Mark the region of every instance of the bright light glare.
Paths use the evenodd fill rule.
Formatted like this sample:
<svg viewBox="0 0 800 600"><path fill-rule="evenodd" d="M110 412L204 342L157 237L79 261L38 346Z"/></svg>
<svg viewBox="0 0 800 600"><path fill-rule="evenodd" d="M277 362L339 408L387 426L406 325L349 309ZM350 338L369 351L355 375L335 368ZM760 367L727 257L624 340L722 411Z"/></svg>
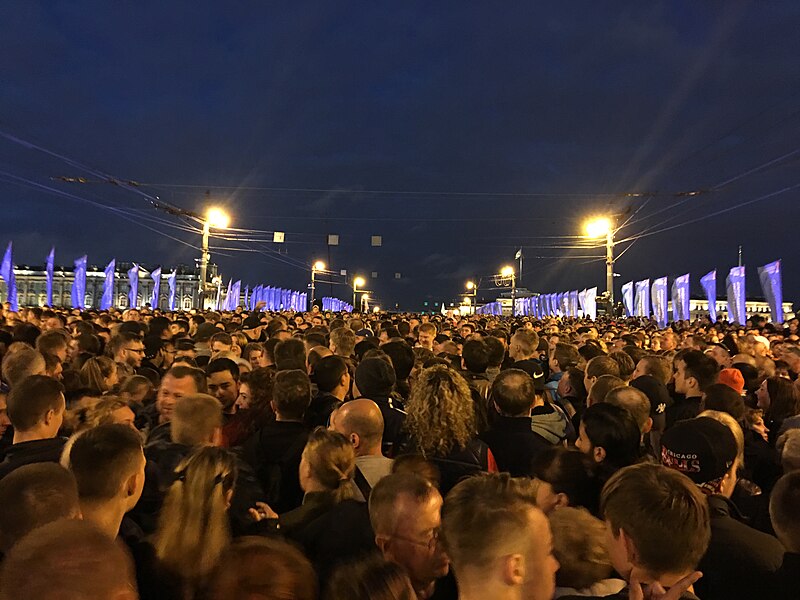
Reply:
<svg viewBox="0 0 800 600"><path fill-rule="evenodd" d="M588 237L595 238L603 237L608 235L612 228L611 219L604 217L600 217L588 221L585 225L585 232Z"/></svg>
<svg viewBox="0 0 800 600"><path fill-rule="evenodd" d="M474 282L470 281L469 280L466 284L466 289L471 290L472 290L476 287L475 286Z"/></svg>
<svg viewBox="0 0 800 600"><path fill-rule="evenodd" d="M467 298L464 298L464 304L468 306L471 305L471 299L469 297L465 297Z"/></svg>
<svg viewBox="0 0 800 600"><path fill-rule="evenodd" d="M365 282L364 278L360 277L356 277L353 283L355 287L359 287L364 285L366 283Z"/></svg>
<svg viewBox="0 0 800 600"><path fill-rule="evenodd" d="M370 297L369 296L369 295L365 293L365 294L362 295L362 301L368 301Z"/></svg>
<svg viewBox="0 0 800 600"><path fill-rule="evenodd" d="M206 214L206 220L209 226L214 228L223 229L227 228L230 223L230 218L228 214L221 209L215 207L208 210Z"/></svg>
<svg viewBox="0 0 800 600"><path fill-rule="evenodd" d="M504 277L510 277L514 275L514 268L510 266L504 266L501 270L500 274Z"/></svg>
<svg viewBox="0 0 800 600"><path fill-rule="evenodd" d="M373 309L374 314L375 313L379 313L380 312L380 308L379 306L375 306Z"/></svg>
<svg viewBox="0 0 800 600"><path fill-rule="evenodd" d="M321 271L325 269L326 267L325 263L321 261L318 261L314 263L313 268L315 271Z"/></svg>

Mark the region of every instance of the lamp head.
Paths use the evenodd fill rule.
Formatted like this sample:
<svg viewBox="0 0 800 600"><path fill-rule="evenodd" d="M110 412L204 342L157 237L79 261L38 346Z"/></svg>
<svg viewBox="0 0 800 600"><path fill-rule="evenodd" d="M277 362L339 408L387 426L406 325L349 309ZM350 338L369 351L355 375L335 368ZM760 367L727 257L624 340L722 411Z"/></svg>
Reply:
<svg viewBox="0 0 800 600"><path fill-rule="evenodd" d="M365 280L361 277L356 277L353 282L354 286L359 287L364 285L365 284Z"/></svg>
<svg viewBox="0 0 800 600"><path fill-rule="evenodd" d="M586 235L591 238L605 237L612 229L612 221L607 217L597 217L586 222L584 227Z"/></svg>
<svg viewBox="0 0 800 600"><path fill-rule="evenodd" d="M504 266L501 270L500 274L504 277L510 277L514 275L514 268L510 266Z"/></svg>
<svg viewBox="0 0 800 600"><path fill-rule="evenodd" d="M473 290L475 287L475 285L473 281L468 281L466 284L466 289L469 290Z"/></svg>
<svg viewBox="0 0 800 600"><path fill-rule="evenodd" d="M325 270L326 266L324 262L322 261L316 261L313 265L313 270L318 271L320 271Z"/></svg>
<svg viewBox="0 0 800 600"><path fill-rule="evenodd" d="M230 223L230 216L224 211L216 206L208 210L206 214L206 221L211 228L224 229L228 227Z"/></svg>

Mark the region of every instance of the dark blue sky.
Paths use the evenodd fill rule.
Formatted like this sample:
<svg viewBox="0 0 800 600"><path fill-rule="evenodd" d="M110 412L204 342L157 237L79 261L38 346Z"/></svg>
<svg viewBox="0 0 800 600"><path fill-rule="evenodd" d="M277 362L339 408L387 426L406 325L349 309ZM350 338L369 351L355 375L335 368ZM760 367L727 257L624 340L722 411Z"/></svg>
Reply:
<svg viewBox="0 0 800 600"><path fill-rule="evenodd" d="M189 263L198 252L120 215L197 246L200 237L156 220L180 221L151 209L143 196L100 183L68 184L50 178L63 175L92 177L80 165L150 185L138 189L184 208L201 211L208 197L232 211L236 228L287 232L285 246L243 244L252 251L213 255L227 277L301 289L309 276L299 265L321 257L338 270L379 275L369 283L386 307L420 308L422 300L452 300L468 278L489 276L525 245L525 285L541 292L604 284L604 265L581 258L598 250L557 248L577 240L550 236L577 235L586 215L639 209L619 238L681 225L639 240L617 263L618 282L691 272L697 277L716 266L721 280L743 244L751 294L760 293L754 267L783 257L786 296L800 299L798 220L800 187L708 219L700 218L800 183L800 73L800 3L793 1L747 2L634 2L255 2L211 3L5 2L0 9L0 130L42 146L81 165L38 152L0 138L0 243L14 239L17 263L41 263L53 243L63 264L84 253L100 267L112 257L147 265ZM713 192L690 199L663 195L639 199L616 196L627 192L709 189L736 178ZM14 176L80 197L68 198L22 184ZM340 234L341 246L328 249L325 235ZM370 235L383 235L383 247L371 248ZM355 193L357 189L415 193ZM347 299L346 287L333 288L333 293ZM113 213L92 202L124 210Z"/></svg>

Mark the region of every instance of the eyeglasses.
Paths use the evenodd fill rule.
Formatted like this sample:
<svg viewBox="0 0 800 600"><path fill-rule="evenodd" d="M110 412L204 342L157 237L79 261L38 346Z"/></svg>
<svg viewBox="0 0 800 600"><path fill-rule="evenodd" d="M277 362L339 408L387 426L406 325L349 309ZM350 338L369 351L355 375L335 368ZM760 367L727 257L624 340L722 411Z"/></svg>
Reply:
<svg viewBox="0 0 800 600"><path fill-rule="evenodd" d="M145 350L143 349L129 348L124 348L125 351L143 355L145 354Z"/></svg>
<svg viewBox="0 0 800 600"><path fill-rule="evenodd" d="M434 530L430 539L425 542L411 538L403 536L397 535L392 535L392 537L417 545L421 546L426 547L428 551L432 552L437 546L439 542L440 538L440 534L439 530Z"/></svg>

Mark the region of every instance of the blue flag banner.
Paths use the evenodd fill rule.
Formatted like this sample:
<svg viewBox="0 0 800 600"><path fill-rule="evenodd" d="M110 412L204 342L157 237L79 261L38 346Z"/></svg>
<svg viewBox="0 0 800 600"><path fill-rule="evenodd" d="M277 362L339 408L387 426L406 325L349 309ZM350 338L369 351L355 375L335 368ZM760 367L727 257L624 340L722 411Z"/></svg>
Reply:
<svg viewBox="0 0 800 600"><path fill-rule="evenodd" d="M87 260L87 256L85 255L74 261L74 279L71 292L72 307L83 310L85 306L86 278Z"/></svg>
<svg viewBox="0 0 800 600"><path fill-rule="evenodd" d="M716 305L716 270L712 270L701 278L700 281L706 296L708 303L708 311L711 322L717 322Z"/></svg>
<svg viewBox="0 0 800 600"><path fill-rule="evenodd" d="M240 302L241 288L241 280L237 280L233 285L233 290L229 292L231 298L229 302L229 310L234 311L238 307Z"/></svg>
<svg viewBox="0 0 800 600"><path fill-rule="evenodd" d="M622 295L623 305L626 317L632 317L634 314L634 284L632 281L627 283L622 286Z"/></svg>
<svg viewBox="0 0 800 600"><path fill-rule="evenodd" d="M246 285L244 295L243 303L244 307L249 307L250 290L249 285Z"/></svg>
<svg viewBox="0 0 800 600"><path fill-rule="evenodd" d="M654 280L651 289L651 295L653 314L660 328L666 328L669 319L668 310L668 294L667 285L668 287L667 277L662 277Z"/></svg>
<svg viewBox="0 0 800 600"><path fill-rule="evenodd" d="M46 260L46 306L53 306L53 282L54 260L54 246L50 252Z"/></svg>
<svg viewBox="0 0 800 600"><path fill-rule="evenodd" d="M597 316L597 305L596 301L597 293L597 287L593 287L586 290L585 297L585 304L584 315L593 320L595 320Z"/></svg>
<svg viewBox="0 0 800 600"><path fill-rule="evenodd" d="M569 316L574 318L578 317L579 303L579 297L578 299L579 292L576 290L570 292L569 297Z"/></svg>
<svg viewBox="0 0 800 600"><path fill-rule="evenodd" d="M6 284L7 292L7 300L10 304L12 312L18 311L18 298L12 254L12 242L9 242L0 267L0 276Z"/></svg>
<svg viewBox="0 0 800 600"><path fill-rule="evenodd" d="M153 309L159 308L160 294L160 288L162 272L162 268L160 266L151 273L151 277L154 283L150 304Z"/></svg>
<svg viewBox="0 0 800 600"><path fill-rule="evenodd" d="M744 325L747 319L746 313L745 296L745 266L739 267L738 266L730 269L729 273L726 279L726 285L728 305L728 321Z"/></svg>
<svg viewBox="0 0 800 600"><path fill-rule="evenodd" d="M778 260L758 268L759 278L764 295L769 305L773 324L774 323L780 324L784 322L783 311L782 283L781 270L781 260Z"/></svg>
<svg viewBox="0 0 800 600"><path fill-rule="evenodd" d="M176 307L176 282L177 274L176 270L172 270L174 271L169 275L168 279L169 291L169 310L174 311Z"/></svg>
<svg viewBox="0 0 800 600"><path fill-rule="evenodd" d="M114 284L115 274L115 259L112 259L106 267L104 271L103 294L101 299L100 308L102 310L109 310L113 305Z"/></svg>
<svg viewBox="0 0 800 600"><path fill-rule="evenodd" d="M225 298L222 302L219 309L225 311L230 310L230 305L232 301L231 295L232 287L232 279L229 279L229 283L227 287L227 290L225 294Z"/></svg>
<svg viewBox="0 0 800 600"><path fill-rule="evenodd" d="M673 318L674 321L690 320L690 274L687 273L676 278L673 282L671 290Z"/></svg>
<svg viewBox="0 0 800 600"><path fill-rule="evenodd" d="M646 279L636 282L635 287L635 312L636 316L648 318L650 317L650 279Z"/></svg>
<svg viewBox="0 0 800 600"><path fill-rule="evenodd" d="M133 262L133 266L127 272L129 280L129 294L128 296L130 308L138 308L138 295L139 273L139 265Z"/></svg>

